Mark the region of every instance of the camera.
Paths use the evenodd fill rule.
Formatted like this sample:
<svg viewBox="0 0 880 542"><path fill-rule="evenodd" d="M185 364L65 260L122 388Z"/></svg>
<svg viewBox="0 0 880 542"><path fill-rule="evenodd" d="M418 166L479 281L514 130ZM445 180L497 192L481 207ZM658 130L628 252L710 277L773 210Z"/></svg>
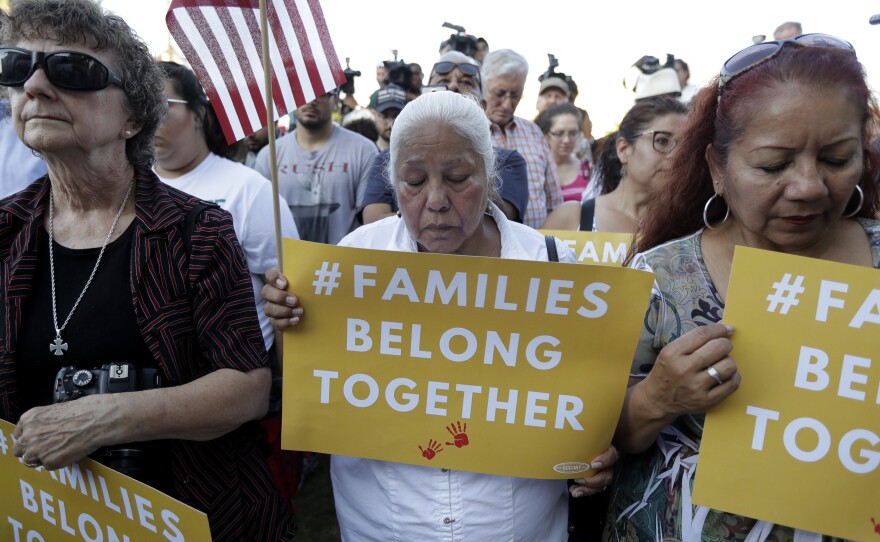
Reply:
<svg viewBox="0 0 880 542"><path fill-rule="evenodd" d="M671 54L667 54L665 63L661 65L660 60L656 57L648 55L644 55L633 64L625 76L623 82L624 88L634 91L641 75L650 75L661 69L668 68L674 68L674 63L675 57Z"/></svg>
<svg viewBox="0 0 880 542"><path fill-rule="evenodd" d="M674 55L668 54L665 64L661 65L659 59L655 57L647 55L643 56L632 65L642 73L648 75L652 74L662 68L674 68Z"/></svg>
<svg viewBox="0 0 880 542"><path fill-rule="evenodd" d="M559 74L556 73L555 68L559 66L558 59L552 54L548 54L549 67L543 74L539 76L538 81L542 82L549 77L560 77L560 75L564 78L564 74Z"/></svg>
<svg viewBox="0 0 880 542"><path fill-rule="evenodd" d="M477 50L478 41L476 37L467 34L464 27L446 22L444 22L441 27L453 29L458 33L450 35L449 39L445 41L443 45L448 45L451 50L458 51L472 58Z"/></svg>
<svg viewBox="0 0 880 542"><path fill-rule="evenodd" d="M541 82L550 77L554 77L562 79L568 86L572 96L577 95L577 86L572 77L562 72L557 72L556 69L559 65L559 62L555 55L548 53L548 69L543 74L538 77L538 81Z"/></svg>
<svg viewBox="0 0 880 542"><path fill-rule="evenodd" d="M406 91L411 92L417 92L420 88L414 88L411 82L411 65L402 60L384 61L386 72L385 80L386 84L392 84L402 88Z"/></svg>
<svg viewBox="0 0 880 542"><path fill-rule="evenodd" d="M161 376L157 370L149 368L139 369L130 363L114 363L91 369L79 369L75 367L63 367L56 375L53 397L53 403L67 402L84 396L100 394L153 389L161 387Z"/></svg>
<svg viewBox="0 0 880 542"><path fill-rule="evenodd" d="M63 403L91 395L155 389L162 386L162 377L156 368L139 368L128 362L104 364L100 368L84 369L70 366L61 368L56 375L53 393L53 403ZM159 489L168 489L167 470L159 459L160 454L153 450L157 445L156 441L147 443L132 443L100 448L89 456L105 466Z"/></svg>
<svg viewBox="0 0 880 542"><path fill-rule="evenodd" d="M349 95L353 95L355 93L354 78L362 75L360 71L352 70L349 65L350 57L346 57L346 67L344 71L344 74L346 78L346 83L345 83L339 87L341 91Z"/></svg>

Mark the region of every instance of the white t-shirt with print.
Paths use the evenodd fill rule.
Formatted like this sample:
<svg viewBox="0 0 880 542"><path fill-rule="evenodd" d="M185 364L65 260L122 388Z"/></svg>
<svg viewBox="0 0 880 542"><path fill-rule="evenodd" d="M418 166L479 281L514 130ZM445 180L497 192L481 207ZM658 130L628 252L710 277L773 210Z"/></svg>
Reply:
<svg viewBox="0 0 880 542"><path fill-rule="evenodd" d="M274 331L263 309L265 302L260 295L263 284L261 276L270 268L278 265L276 253L274 218L271 183L256 171L243 165L210 153L205 160L190 172L175 178L164 178L156 172L162 181L177 189L209 202L215 203L232 215L235 232L246 257L254 291L257 313L267 350L274 343ZM299 235L287 202L279 195L282 237L298 239Z"/></svg>

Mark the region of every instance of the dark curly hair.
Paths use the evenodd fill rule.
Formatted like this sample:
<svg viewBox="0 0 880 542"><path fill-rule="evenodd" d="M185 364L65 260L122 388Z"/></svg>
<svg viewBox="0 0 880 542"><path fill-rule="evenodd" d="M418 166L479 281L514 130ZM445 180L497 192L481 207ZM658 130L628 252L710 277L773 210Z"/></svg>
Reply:
<svg viewBox="0 0 880 542"><path fill-rule="evenodd" d="M156 132L164 119L166 108L163 93L163 78L146 45L121 17L104 11L98 4L90 0L14 0L0 30L0 43L12 47L25 40L52 40L64 45L76 44L111 53L115 58L116 65L112 67L124 80L125 105L140 131L126 142L126 156L135 167L148 168L153 164Z"/></svg>
<svg viewBox="0 0 880 542"><path fill-rule="evenodd" d="M659 118L671 114L686 115L689 109L678 98L660 96L638 101L626 114L620 124L618 131L608 135L602 143L598 151L598 164L602 189L601 194L607 194L614 191L620 183L621 178L622 164L617 154L616 146L618 139L623 138L632 144L635 140L637 134L644 131L646 127Z"/></svg>
<svg viewBox="0 0 880 542"><path fill-rule="evenodd" d="M235 145L228 145L220 127L219 121L200 83L192 70L174 62L162 61L157 64L180 97L187 102L186 107L200 118L203 133L209 150L215 154L228 158L232 156L236 150Z"/></svg>
<svg viewBox="0 0 880 542"><path fill-rule="evenodd" d="M726 168L731 146L741 139L747 122L757 113L756 108L763 99L772 96L781 85L802 84L821 89L836 89L861 109L863 159L864 165L859 185L863 192L864 202L856 217L874 218L878 210L878 196L877 181L880 163L880 154L870 146L872 139L872 120L876 119L877 104L867 84L863 67L852 52L830 48L785 46L775 57L737 76L725 85L719 101L718 76L698 93L678 144L664 172L664 180L650 202L637 238L638 250L643 251L699 230L703 225L703 207L714 193L709 166L704 154L711 143L712 160L722 169ZM719 205L709 211L707 218L712 222L721 220L725 206Z"/></svg>

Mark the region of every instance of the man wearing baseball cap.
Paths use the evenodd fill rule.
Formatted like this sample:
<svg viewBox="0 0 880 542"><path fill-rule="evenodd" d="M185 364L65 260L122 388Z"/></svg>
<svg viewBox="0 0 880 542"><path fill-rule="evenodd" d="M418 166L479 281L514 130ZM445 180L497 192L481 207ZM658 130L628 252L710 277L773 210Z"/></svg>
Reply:
<svg viewBox="0 0 880 542"><path fill-rule="evenodd" d="M377 145L381 151L388 148L392 129L394 121L408 101L406 91L397 85L389 84L378 91L375 110L377 114L378 125L380 129L380 136Z"/></svg>
<svg viewBox="0 0 880 542"><path fill-rule="evenodd" d="M570 90L566 81L558 77L547 77L541 83L539 94L537 101L536 108L539 114L553 106L562 103L569 103Z"/></svg>

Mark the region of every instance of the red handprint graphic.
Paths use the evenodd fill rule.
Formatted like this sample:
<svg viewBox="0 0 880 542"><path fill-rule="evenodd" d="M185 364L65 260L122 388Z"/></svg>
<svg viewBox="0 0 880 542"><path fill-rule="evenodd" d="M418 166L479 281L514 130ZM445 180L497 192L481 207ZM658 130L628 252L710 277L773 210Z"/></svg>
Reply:
<svg viewBox="0 0 880 542"><path fill-rule="evenodd" d="M420 444L418 447L424 457L428 460L433 459L437 453L444 451L440 447L440 443L429 438L429 443L424 450Z"/></svg>
<svg viewBox="0 0 880 542"><path fill-rule="evenodd" d="M454 422L449 426L446 427L447 431L453 436L453 442L446 442L446 445L452 446L453 445L459 448L469 445L469 439L466 433L467 429L467 425L465 422L463 428L461 423L459 420L458 422Z"/></svg>
<svg viewBox="0 0 880 542"><path fill-rule="evenodd" d="M880 535L880 524L879 524L874 520L876 519L872 517L871 520L872 525L873 523L874 528L874 532L879 535Z"/></svg>

